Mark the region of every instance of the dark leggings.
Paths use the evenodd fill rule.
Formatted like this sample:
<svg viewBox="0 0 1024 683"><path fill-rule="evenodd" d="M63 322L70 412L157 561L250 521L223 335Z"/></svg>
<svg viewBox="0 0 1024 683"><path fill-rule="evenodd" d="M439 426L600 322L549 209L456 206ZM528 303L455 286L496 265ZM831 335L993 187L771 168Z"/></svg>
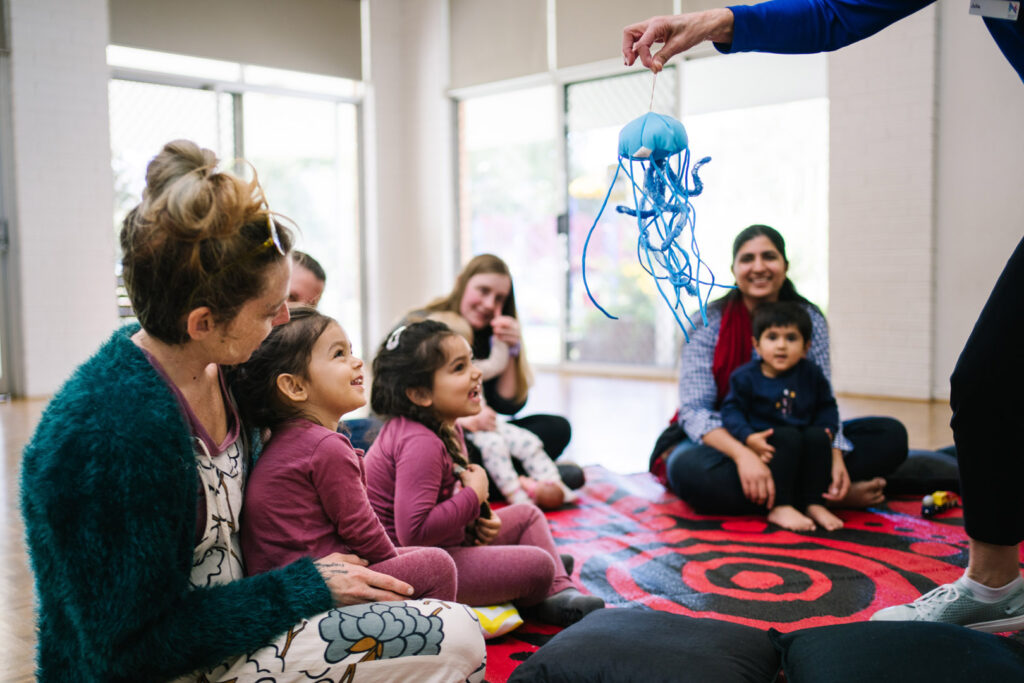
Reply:
<svg viewBox="0 0 1024 683"><path fill-rule="evenodd" d="M1024 357L1020 348L1024 324L1024 239L1010 258L987 301L960 356L951 378L952 427L958 456L966 533L973 539L998 545L1014 545L1024 540L1024 507L1021 503L1021 488L1024 483L1024 458L1015 429L1024 414L1024 394L1017 381L1024 379Z"/></svg>
<svg viewBox="0 0 1024 683"><path fill-rule="evenodd" d="M788 505L804 510L808 504L823 504L822 494L827 490L831 481L831 439L823 427L809 427L801 428L786 426L774 428L768 443L776 448L769 465L775 485L775 506Z"/></svg>
<svg viewBox="0 0 1024 683"><path fill-rule="evenodd" d="M671 489L699 512L709 514L756 514L765 512L765 508L748 501L744 495L735 464L729 457L713 448L687 439L674 448L667 459L667 473ZM851 481L860 481L887 475L903 462L908 452L908 439L905 427L897 420L887 417L866 417L843 422L843 433L854 445L854 450L846 455L845 462Z"/></svg>

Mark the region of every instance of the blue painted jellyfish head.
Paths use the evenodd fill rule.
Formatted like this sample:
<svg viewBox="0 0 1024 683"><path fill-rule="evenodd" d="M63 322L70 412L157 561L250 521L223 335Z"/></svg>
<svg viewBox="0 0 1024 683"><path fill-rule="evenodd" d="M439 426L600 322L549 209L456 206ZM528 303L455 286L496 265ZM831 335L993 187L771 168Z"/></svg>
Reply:
<svg viewBox="0 0 1024 683"><path fill-rule="evenodd" d="M688 146L688 138L682 123L674 118L652 112L649 112L627 124L621 131L619 137L619 156L627 159L659 161L686 151Z"/></svg>

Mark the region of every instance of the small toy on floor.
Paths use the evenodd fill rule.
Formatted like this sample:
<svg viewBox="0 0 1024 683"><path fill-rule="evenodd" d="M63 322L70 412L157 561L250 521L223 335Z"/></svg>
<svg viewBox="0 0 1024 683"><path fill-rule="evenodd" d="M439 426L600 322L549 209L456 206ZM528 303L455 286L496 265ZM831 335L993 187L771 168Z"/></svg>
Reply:
<svg viewBox="0 0 1024 683"><path fill-rule="evenodd" d="M922 509L921 514L925 517L931 517L939 513L953 508L959 505L959 500L956 494L950 491L936 491L931 494L924 496L922 500Z"/></svg>

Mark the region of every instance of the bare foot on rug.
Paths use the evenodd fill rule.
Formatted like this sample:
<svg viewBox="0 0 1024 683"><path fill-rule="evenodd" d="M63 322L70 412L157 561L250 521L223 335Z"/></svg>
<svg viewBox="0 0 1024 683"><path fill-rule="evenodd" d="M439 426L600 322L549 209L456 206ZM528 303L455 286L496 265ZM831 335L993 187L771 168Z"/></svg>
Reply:
<svg viewBox="0 0 1024 683"><path fill-rule="evenodd" d="M789 505L780 505L771 509L768 513L767 518L769 522L777 525L783 528L794 531L814 531L816 527L813 520L800 512L795 508Z"/></svg>
<svg viewBox="0 0 1024 683"><path fill-rule="evenodd" d="M812 504L807 507L807 515L827 531L833 531L842 528L844 524L843 520L828 510L825 506L818 504Z"/></svg>
<svg viewBox="0 0 1024 683"><path fill-rule="evenodd" d="M863 508L880 504L885 501L884 491L886 480L878 476L870 480L851 482L847 495L841 500L831 503L831 507L852 508Z"/></svg>

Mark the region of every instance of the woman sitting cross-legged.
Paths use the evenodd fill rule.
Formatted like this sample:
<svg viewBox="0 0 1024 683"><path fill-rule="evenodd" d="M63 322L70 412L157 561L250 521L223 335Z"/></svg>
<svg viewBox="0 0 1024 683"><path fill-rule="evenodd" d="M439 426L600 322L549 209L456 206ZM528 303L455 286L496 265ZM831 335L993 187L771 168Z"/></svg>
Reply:
<svg viewBox="0 0 1024 683"><path fill-rule="evenodd" d="M685 501L701 512L711 514L763 514L775 490L770 468L752 449L729 434L723 426L720 408L729 390L729 378L733 371L752 359L751 311L761 302L798 301L811 317L813 331L807 357L830 379L829 333L826 321L819 308L799 294L787 275L788 265L783 237L771 227L755 224L741 231L733 242L733 271L737 288L708 307L708 322L691 334L690 342L683 345L680 374L680 406L676 428L665 431L651 456L651 471ZM884 501L885 476L897 468L907 457L907 431L899 421L888 417L866 417L842 422L832 441L832 448L841 451L846 476L835 476L823 498L832 505L861 508ZM666 438L671 430L677 437Z"/></svg>

